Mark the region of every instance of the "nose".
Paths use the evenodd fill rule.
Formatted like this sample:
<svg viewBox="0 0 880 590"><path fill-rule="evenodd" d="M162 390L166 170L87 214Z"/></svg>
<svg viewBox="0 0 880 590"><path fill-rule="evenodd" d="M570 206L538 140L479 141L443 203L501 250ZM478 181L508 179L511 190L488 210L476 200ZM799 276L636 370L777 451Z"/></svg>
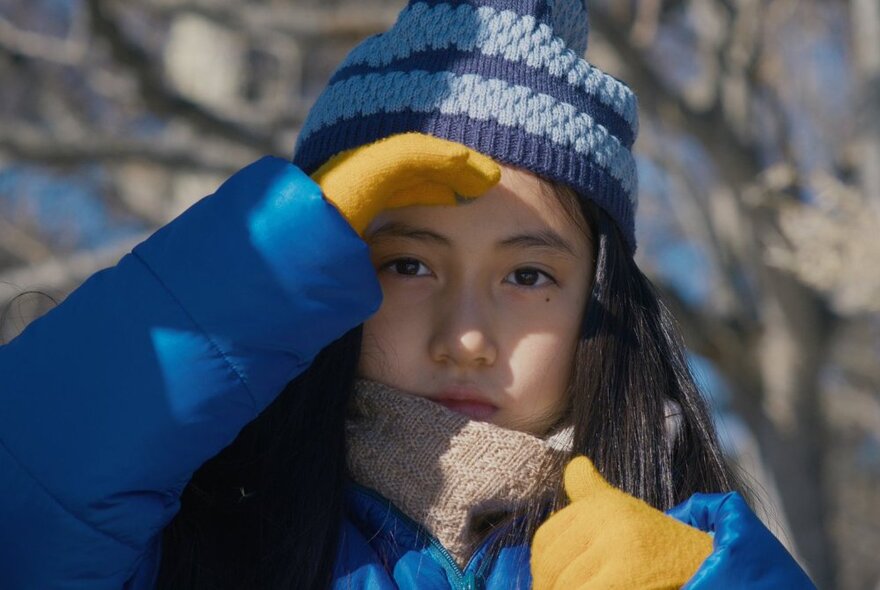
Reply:
<svg viewBox="0 0 880 590"><path fill-rule="evenodd" d="M435 362L452 364L461 367L491 366L495 363L498 352L493 329L492 302L488 296L482 296L477 293L460 290L455 293L447 292L441 295L443 303L436 307L440 311L435 315L433 332L429 344L431 357Z"/></svg>

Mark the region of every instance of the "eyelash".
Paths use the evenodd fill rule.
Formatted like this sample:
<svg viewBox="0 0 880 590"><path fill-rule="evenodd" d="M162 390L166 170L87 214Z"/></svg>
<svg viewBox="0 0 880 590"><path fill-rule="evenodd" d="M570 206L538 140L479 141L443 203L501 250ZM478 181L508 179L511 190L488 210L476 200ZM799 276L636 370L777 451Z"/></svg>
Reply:
<svg viewBox="0 0 880 590"><path fill-rule="evenodd" d="M529 288L539 288L551 285L557 285L558 283L555 278L548 273L539 269L532 267L521 267L508 274L505 280L512 275L525 272L531 273L535 273L542 276L546 279L546 282L542 284L537 283L529 285L525 285L512 282L510 283L520 287ZM538 277L538 281L540 281L540 277Z"/></svg>
<svg viewBox="0 0 880 590"><path fill-rule="evenodd" d="M402 276L410 277L425 276L433 273L417 274L410 274L402 272L398 272L399 269L398 265L405 264L415 264L427 269L426 265L420 261L414 258L399 258L388 262L381 268L384 270L388 270ZM395 267L398 267L396 270Z"/></svg>
<svg viewBox="0 0 880 590"><path fill-rule="evenodd" d="M548 273L539 269L532 267L525 266L516 269L510 273L505 277L505 281L518 287L525 288L539 288L551 285L557 285L558 283L554 277ZM428 276L432 274L426 265L420 261L414 258L399 258L388 262L381 268L405 277L411 277ZM514 276L519 273L536 273L539 277L535 284L525 284L519 283L514 280L507 281L509 277ZM429 271L427 273L413 273L400 272L400 265L405 264L411 265L415 264ZM546 280L542 284L540 281L542 276Z"/></svg>

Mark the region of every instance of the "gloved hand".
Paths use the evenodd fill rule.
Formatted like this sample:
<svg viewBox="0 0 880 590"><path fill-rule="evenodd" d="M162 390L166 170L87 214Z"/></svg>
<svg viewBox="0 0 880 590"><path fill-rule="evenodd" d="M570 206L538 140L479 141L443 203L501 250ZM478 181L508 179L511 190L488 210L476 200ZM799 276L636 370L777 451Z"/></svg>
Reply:
<svg viewBox="0 0 880 590"><path fill-rule="evenodd" d="M813 583L781 544L753 513L738 493L721 494L695 494L691 498L668 511L670 515L689 525L714 533L714 550L685 587L689 590L782 589L790 590L815 589Z"/></svg>
<svg viewBox="0 0 880 590"><path fill-rule="evenodd" d="M662 512L610 485L598 472L589 459L582 456L572 460L565 469L564 482L571 504L551 516L537 531L533 539L531 560L533 587L537 590L607 590L611 589L644 590L677 589L687 582L713 549L710 535L675 520Z"/></svg>
<svg viewBox="0 0 880 590"><path fill-rule="evenodd" d="M492 159L461 144L419 133L406 133L392 136L336 155L312 174L312 178L321 188L325 196L342 214L360 236L376 215L384 209L414 205L455 205L458 196L473 198L482 195L498 182L501 176L500 167Z"/></svg>

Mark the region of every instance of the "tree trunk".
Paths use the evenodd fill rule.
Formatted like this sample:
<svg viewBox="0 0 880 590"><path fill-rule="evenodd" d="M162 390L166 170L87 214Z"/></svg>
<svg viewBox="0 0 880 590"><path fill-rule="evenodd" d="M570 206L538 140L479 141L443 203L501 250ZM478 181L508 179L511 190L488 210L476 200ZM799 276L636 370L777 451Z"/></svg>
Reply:
<svg viewBox="0 0 880 590"><path fill-rule="evenodd" d="M880 212L880 3L876 0L851 0L852 35L858 81L857 86L860 95L858 123L857 128L861 132L857 148L858 152L856 156L861 186L865 197Z"/></svg>

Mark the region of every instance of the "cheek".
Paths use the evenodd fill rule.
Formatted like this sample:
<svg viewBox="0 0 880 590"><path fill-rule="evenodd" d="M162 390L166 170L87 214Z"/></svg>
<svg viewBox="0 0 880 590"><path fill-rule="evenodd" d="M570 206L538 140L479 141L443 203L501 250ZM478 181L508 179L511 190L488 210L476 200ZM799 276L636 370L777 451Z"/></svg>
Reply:
<svg viewBox="0 0 880 590"><path fill-rule="evenodd" d="M517 343L510 353L509 364L514 380L512 391L516 398L516 413L522 417L551 414L556 414L563 411L566 401L566 395L576 343L579 336L577 314L544 314L541 329L537 329L518 339Z"/></svg>
<svg viewBox="0 0 880 590"><path fill-rule="evenodd" d="M407 374L412 371L416 360L416 351L421 350L419 339L427 328L421 324L425 320L406 306L396 305L394 299L386 298L377 313L364 323L362 346L359 364L359 373L362 377L405 388L408 381Z"/></svg>
<svg viewBox="0 0 880 590"><path fill-rule="evenodd" d="M558 390L564 390L567 385L574 346L573 339L565 338L560 335L545 332L529 335L520 340L511 353L510 363L514 376L517 390L531 396L553 398L559 396Z"/></svg>

